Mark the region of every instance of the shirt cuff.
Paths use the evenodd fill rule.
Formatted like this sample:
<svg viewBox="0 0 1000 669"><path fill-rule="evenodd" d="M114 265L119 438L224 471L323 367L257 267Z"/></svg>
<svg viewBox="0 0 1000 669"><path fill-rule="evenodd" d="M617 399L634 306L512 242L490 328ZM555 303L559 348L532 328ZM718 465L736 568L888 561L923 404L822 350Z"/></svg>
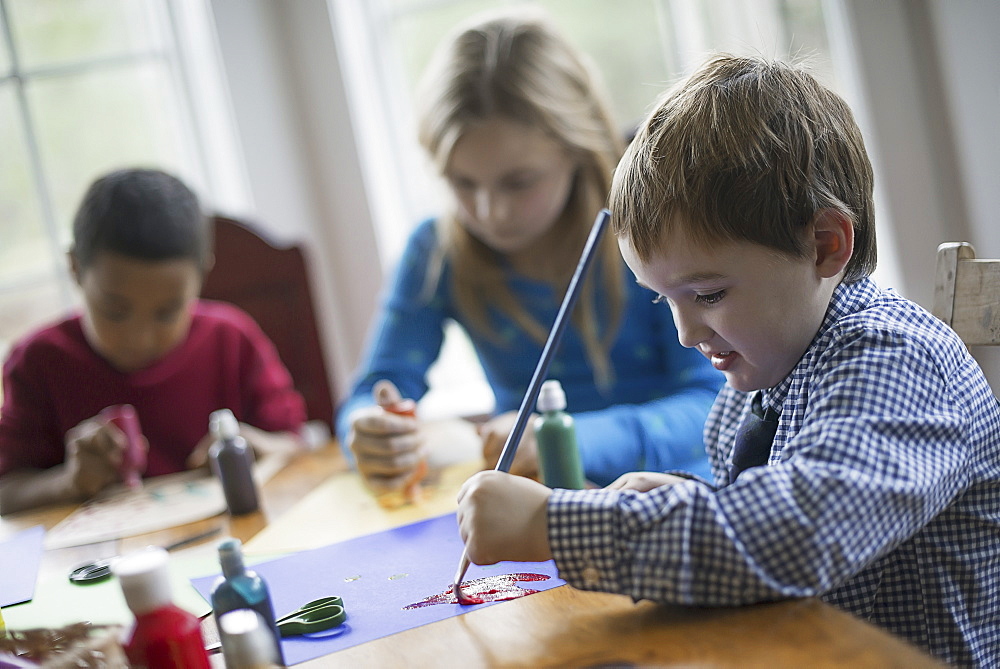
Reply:
<svg viewBox="0 0 1000 669"><path fill-rule="evenodd" d="M577 490L555 489L549 499L547 510L549 543L560 577L578 589L612 592L622 592L621 583L628 576L622 571L628 567L619 561L616 546L620 529L619 492L606 490Z"/></svg>

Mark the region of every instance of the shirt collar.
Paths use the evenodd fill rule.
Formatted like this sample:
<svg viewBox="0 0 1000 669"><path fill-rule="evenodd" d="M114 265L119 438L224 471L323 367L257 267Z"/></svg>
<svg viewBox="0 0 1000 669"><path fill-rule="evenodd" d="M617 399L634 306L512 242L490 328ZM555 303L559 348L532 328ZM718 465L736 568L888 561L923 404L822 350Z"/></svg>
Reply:
<svg viewBox="0 0 1000 669"><path fill-rule="evenodd" d="M866 277L858 281L850 283L840 283L835 289L820 327L800 361L786 377L774 387L762 391L761 401L764 408L772 408L780 413L796 372L803 364L803 360L810 359L809 353L826 332L844 317L859 311L872 302L879 293L878 284Z"/></svg>

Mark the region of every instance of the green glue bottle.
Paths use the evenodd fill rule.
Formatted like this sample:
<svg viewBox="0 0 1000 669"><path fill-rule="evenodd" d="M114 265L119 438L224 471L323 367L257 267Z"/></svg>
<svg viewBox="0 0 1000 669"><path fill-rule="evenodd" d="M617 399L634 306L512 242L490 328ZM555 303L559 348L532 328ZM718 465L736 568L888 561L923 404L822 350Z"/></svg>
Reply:
<svg viewBox="0 0 1000 669"><path fill-rule="evenodd" d="M558 380L547 380L541 386L535 408L542 414L535 419L534 424L540 470L543 483L550 488L579 489L585 488L585 480L578 449L573 418L565 412L566 400L562 386Z"/></svg>

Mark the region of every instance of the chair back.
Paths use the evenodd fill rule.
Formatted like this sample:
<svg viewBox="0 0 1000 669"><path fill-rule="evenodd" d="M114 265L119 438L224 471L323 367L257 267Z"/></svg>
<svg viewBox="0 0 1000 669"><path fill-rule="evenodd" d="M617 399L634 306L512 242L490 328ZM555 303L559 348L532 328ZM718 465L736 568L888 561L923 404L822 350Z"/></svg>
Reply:
<svg viewBox="0 0 1000 669"><path fill-rule="evenodd" d="M297 389L304 396L308 420L318 420L332 428L334 420L333 392L319 333L305 257L300 246L278 247L262 236L251 224L222 216L215 216L214 265L205 280L202 291L202 298L231 302L247 312L273 342Z"/></svg>
<svg viewBox="0 0 1000 669"><path fill-rule="evenodd" d="M1000 345L1000 259L977 259L972 245L966 242L947 242L939 246L937 255L934 298L932 312L957 332L967 346Z"/></svg>

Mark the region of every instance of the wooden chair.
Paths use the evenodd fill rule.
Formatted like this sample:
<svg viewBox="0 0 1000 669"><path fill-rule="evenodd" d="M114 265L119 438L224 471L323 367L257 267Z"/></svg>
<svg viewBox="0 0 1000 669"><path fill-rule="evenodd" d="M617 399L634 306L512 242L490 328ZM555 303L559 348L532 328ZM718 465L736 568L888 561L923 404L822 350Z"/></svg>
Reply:
<svg viewBox="0 0 1000 669"><path fill-rule="evenodd" d="M976 259L973 246L965 242L949 242L940 245L937 252L935 291L932 312L957 332L967 346L1000 345L1000 259Z"/></svg>
<svg viewBox="0 0 1000 669"><path fill-rule="evenodd" d="M229 302L238 306L251 315L272 341L292 377L295 386L305 399L308 420L318 420L332 429L334 418L333 393L318 328L305 257L301 248L296 245L279 248L263 237L248 223L216 215L213 219L215 229L214 264L204 283L201 297Z"/></svg>

